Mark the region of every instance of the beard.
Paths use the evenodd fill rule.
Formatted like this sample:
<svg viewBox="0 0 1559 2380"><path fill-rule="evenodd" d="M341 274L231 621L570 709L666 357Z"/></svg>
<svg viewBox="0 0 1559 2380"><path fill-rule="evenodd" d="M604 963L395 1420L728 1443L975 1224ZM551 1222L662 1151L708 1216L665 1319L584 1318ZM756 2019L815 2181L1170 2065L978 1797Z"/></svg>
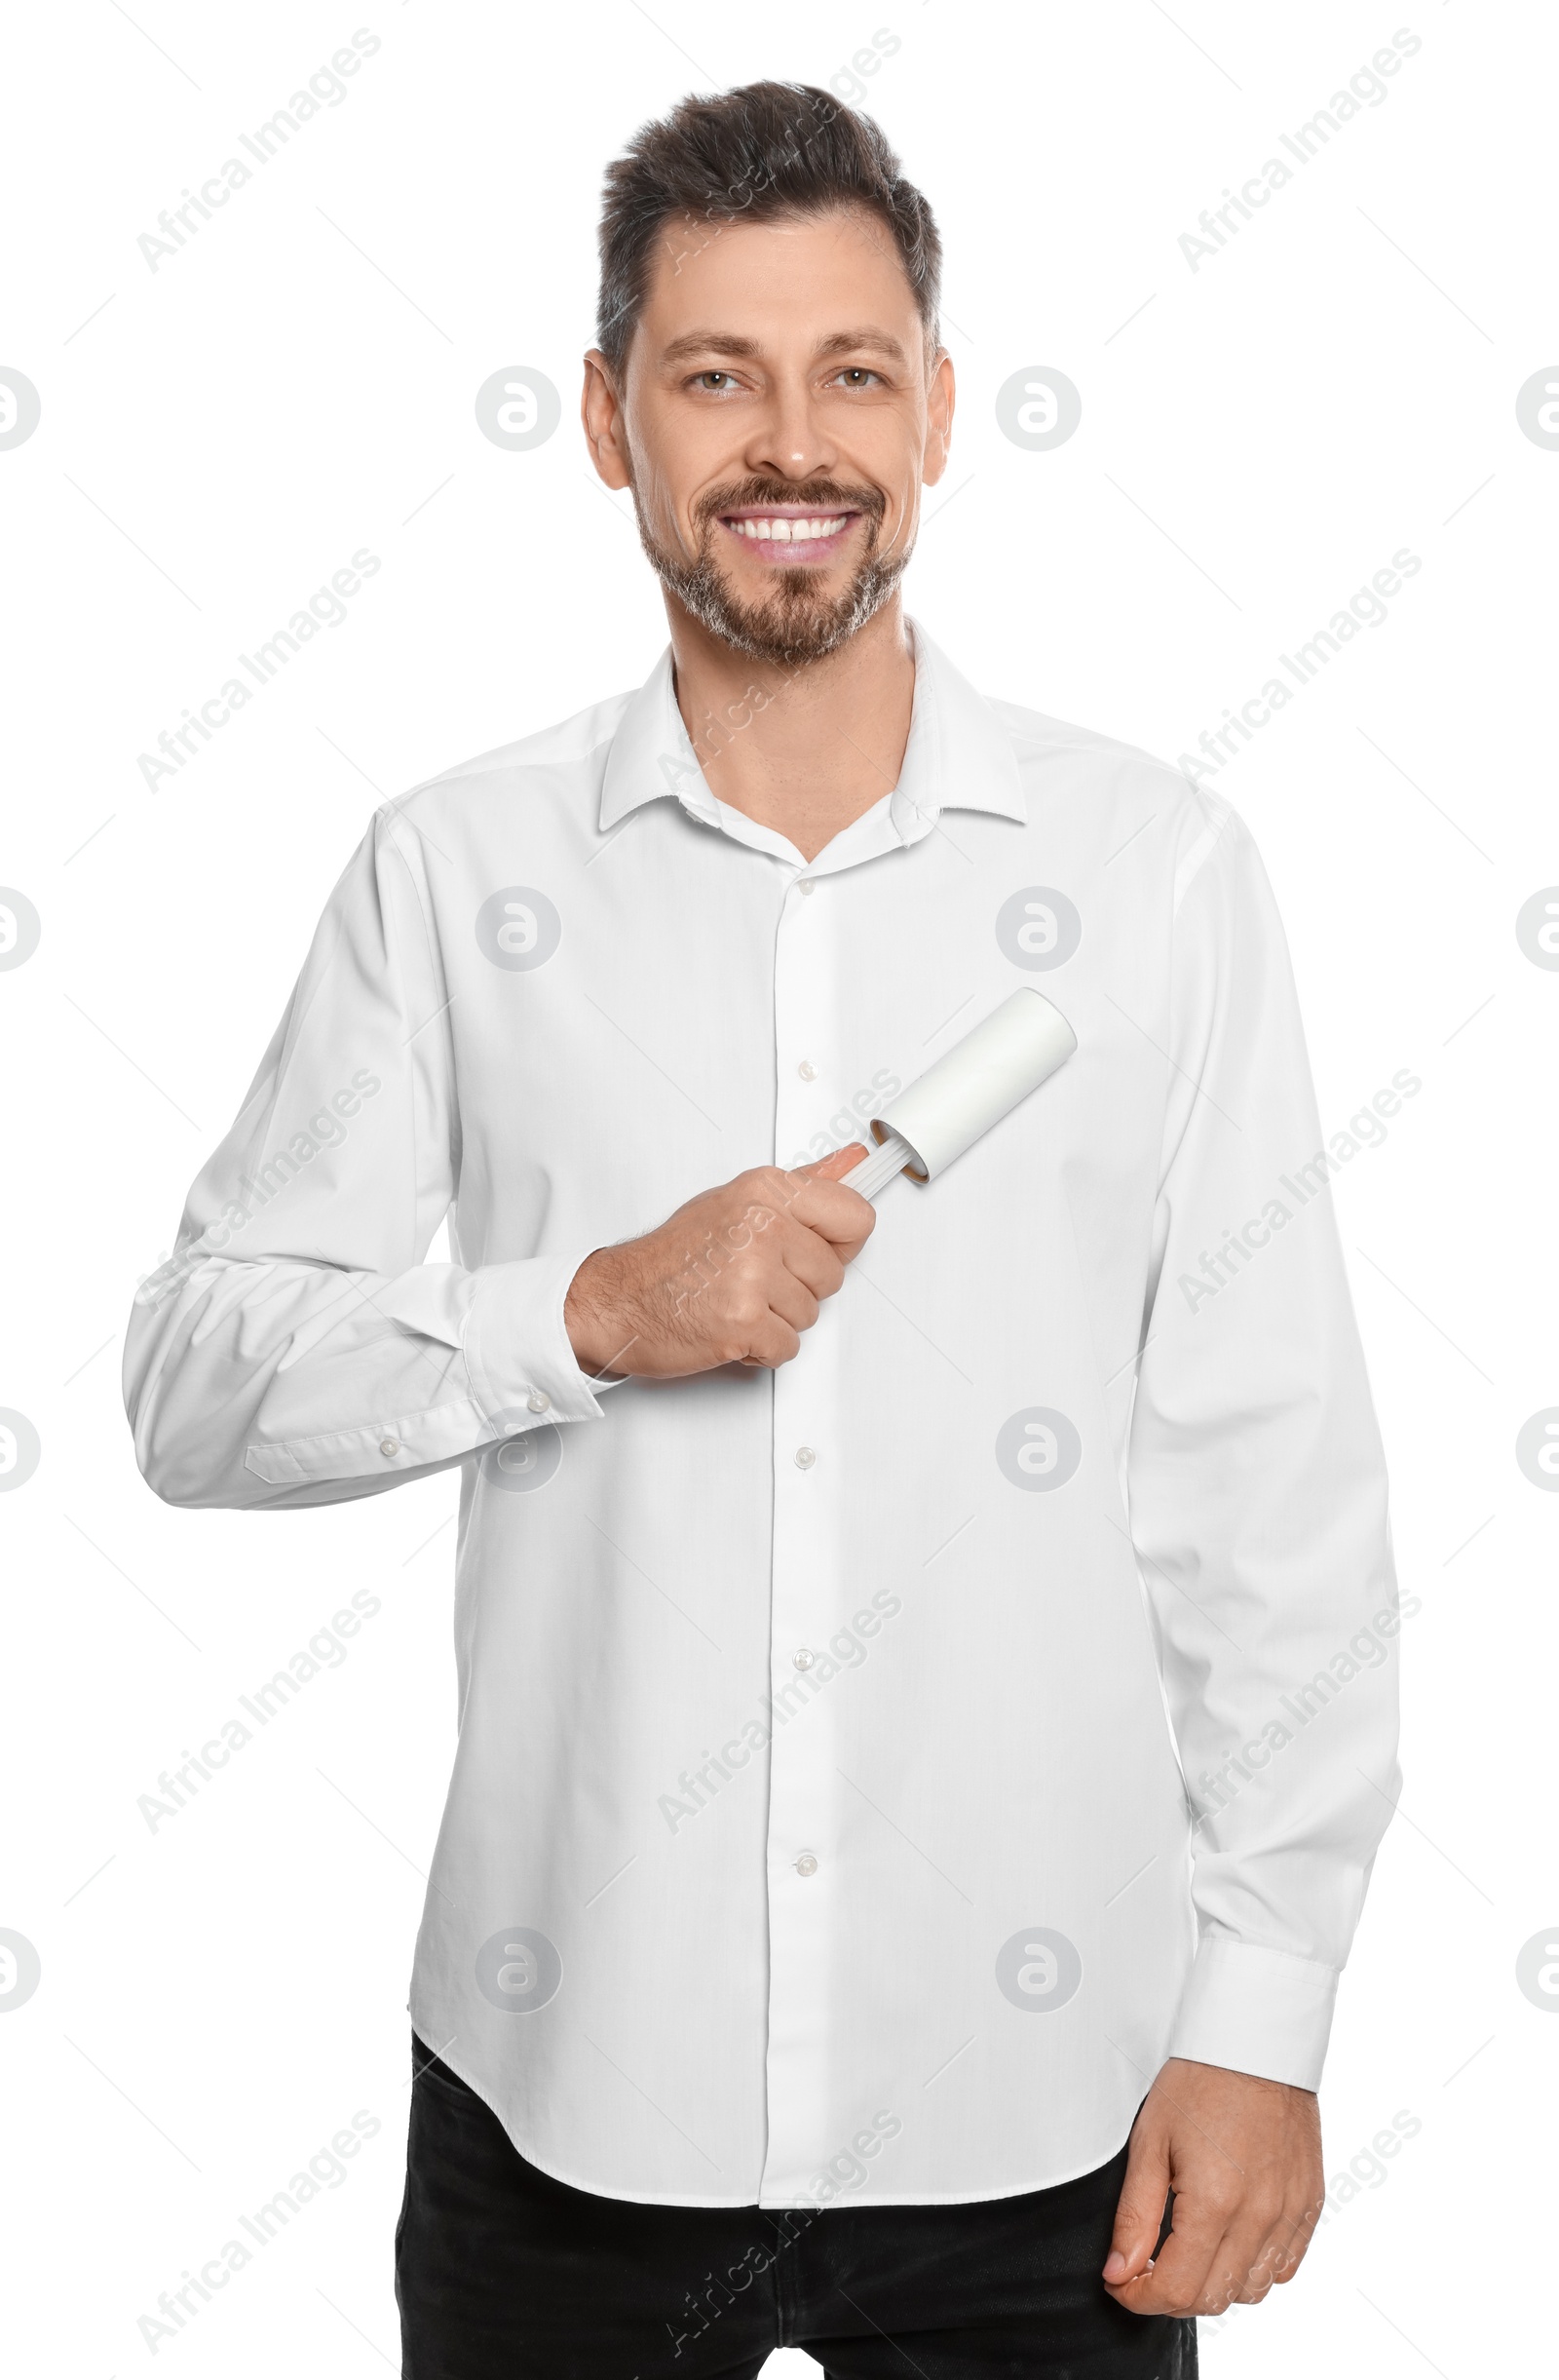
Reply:
<svg viewBox="0 0 1559 2380"><path fill-rule="evenodd" d="M912 548L888 556L878 551L886 503L874 488L849 488L821 478L798 484L753 479L705 496L696 510L699 551L692 563L661 547L647 520L635 483L632 488L640 544L663 585L711 633L741 653L763 663L792 667L820 659L838 649L881 609L902 577ZM819 515L848 510L862 516L868 525L865 551L846 588L831 596L822 590L827 565L796 565L775 571L774 591L762 601L746 601L731 586L715 554L722 512L770 504L813 506Z"/></svg>

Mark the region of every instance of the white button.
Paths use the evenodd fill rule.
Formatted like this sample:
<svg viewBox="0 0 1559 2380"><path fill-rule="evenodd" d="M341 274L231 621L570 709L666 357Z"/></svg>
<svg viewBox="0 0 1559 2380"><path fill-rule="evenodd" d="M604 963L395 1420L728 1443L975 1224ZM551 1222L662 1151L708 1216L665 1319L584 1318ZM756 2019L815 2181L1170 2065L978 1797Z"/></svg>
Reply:
<svg viewBox="0 0 1559 2380"><path fill-rule="evenodd" d="M803 1445L796 1449L794 1458L796 1465L804 1470L809 1469L815 1464L817 1458L815 1450L809 1446Z"/></svg>
<svg viewBox="0 0 1559 2380"><path fill-rule="evenodd" d="M817 1872L818 1864L817 1857L809 1852L803 1852L794 1862L798 1874L808 1878Z"/></svg>
<svg viewBox="0 0 1559 2380"><path fill-rule="evenodd" d="M793 1666L799 1670L805 1671L814 1666L815 1655L808 1647L802 1647L793 1654Z"/></svg>
<svg viewBox="0 0 1559 2380"><path fill-rule="evenodd" d="M797 888L803 896L810 895L815 889L814 880L804 877L797 881Z"/></svg>
<svg viewBox="0 0 1559 2380"><path fill-rule="evenodd" d="M816 1079L817 1070L809 1059L802 1059L798 1065L797 1070L799 1076L803 1081L811 1082Z"/></svg>
<svg viewBox="0 0 1559 2380"><path fill-rule="evenodd" d="M380 1442L379 1450L382 1456L389 1458L399 1453L399 1442L393 1438L387 1438Z"/></svg>
<svg viewBox="0 0 1559 2380"><path fill-rule="evenodd" d="M535 1413L545 1412L550 1407L551 1400L549 1394L536 1388L527 1398L528 1410Z"/></svg>

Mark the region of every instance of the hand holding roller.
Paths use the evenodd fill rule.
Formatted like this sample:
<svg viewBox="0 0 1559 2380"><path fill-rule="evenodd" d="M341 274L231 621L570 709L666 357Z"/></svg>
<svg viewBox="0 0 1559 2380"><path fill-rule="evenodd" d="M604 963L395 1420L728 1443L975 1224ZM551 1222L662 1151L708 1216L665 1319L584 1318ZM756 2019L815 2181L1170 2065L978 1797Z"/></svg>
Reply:
<svg viewBox="0 0 1559 2380"><path fill-rule="evenodd" d="M1077 1038L1067 1020L1048 999L1032 987L1022 985L868 1123L878 1146L841 1180L870 1200L900 1171L924 1184L935 1177L1058 1069L1077 1048Z"/></svg>
<svg viewBox="0 0 1559 2380"><path fill-rule="evenodd" d="M877 1146L839 1181L764 1166L694 1196L650 1233L594 1248L575 1272L564 1298L564 1324L578 1362L600 1387L627 1376L670 1379L738 1363L772 1367L792 1359L821 1298L833 1295L860 1240L854 1202L838 1202L839 1185L872 1200L899 1171L924 1183L933 1179L1064 1063L1078 1044L1069 1023L1046 998L1027 985L1018 989L867 1123Z"/></svg>

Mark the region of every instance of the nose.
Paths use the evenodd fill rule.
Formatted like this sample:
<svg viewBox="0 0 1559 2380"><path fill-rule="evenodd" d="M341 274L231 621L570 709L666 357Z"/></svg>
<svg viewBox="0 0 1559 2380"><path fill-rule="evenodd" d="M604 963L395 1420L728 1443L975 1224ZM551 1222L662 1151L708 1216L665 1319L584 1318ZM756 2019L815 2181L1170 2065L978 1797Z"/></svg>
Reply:
<svg viewBox="0 0 1559 2380"><path fill-rule="evenodd" d="M824 409L817 403L805 377L776 379L768 402L748 424L742 458L749 473L803 481L811 478L834 475L839 459L837 442L830 432Z"/></svg>

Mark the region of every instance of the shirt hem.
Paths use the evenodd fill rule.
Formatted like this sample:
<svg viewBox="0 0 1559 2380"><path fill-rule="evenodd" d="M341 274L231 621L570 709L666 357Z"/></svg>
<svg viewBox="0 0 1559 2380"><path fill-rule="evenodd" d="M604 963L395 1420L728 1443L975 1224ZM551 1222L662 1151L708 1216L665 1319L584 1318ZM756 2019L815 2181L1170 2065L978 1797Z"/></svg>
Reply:
<svg viewBox="0 0 1559 2380"><path fill-rule="evenodd" d="M688 2193L659 2194L621 2188L605 2189L546 2161L516 2137L514 2131L479 2083L448 2053L436 2050L413 2015L412 2022L419 2044L451 2070L490 2110L517 2154L536 2170L565 2186L603 2200L634 2205L732 2210L839 2212L855 2208L990 2204L1056 2188L1093 2172L1119 2155L1128 2139L1138 2112L1134 2107L1123 2134L1099 2155L1057 2173L999 2189L957 2190L949 2192L853 2195L824 2203L810 2197L714 2197Z"/></svg>

